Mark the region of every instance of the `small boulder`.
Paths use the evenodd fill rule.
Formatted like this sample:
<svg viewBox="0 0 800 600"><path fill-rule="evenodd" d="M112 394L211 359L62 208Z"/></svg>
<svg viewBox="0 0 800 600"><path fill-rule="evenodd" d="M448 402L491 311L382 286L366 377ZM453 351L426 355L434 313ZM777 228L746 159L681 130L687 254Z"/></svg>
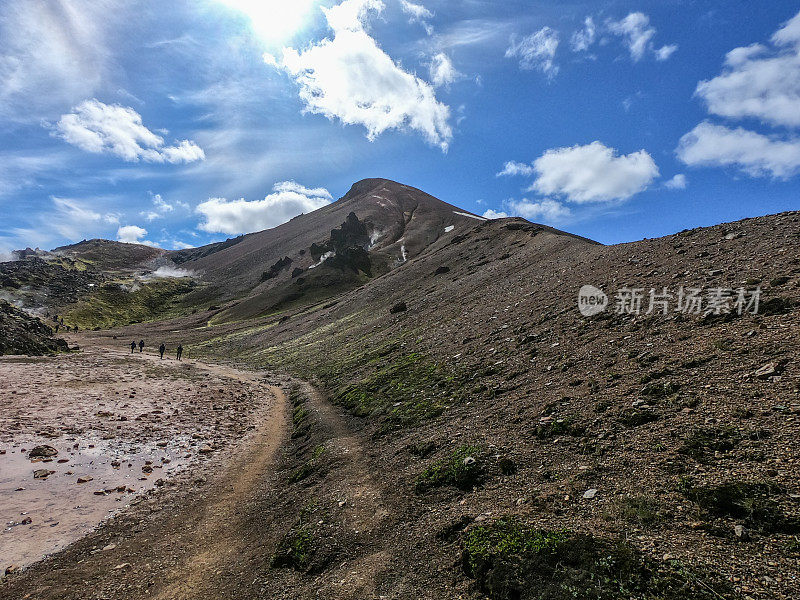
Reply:
<svg viewBox="0 0 800 600"><path fill-rule="evenodd" d="M774 376L778 375L783 371L781 363L776 363L772 362L774 363L769 363L763 366L756 371L755 370L754 376L759 379L767 379Z"/></svg>
<svg viewBox="0 0 800 600"><path fill-rule="evenodd" d="M390 314L396 314L407 311L407 306L405 302L400 302L396 304L390 309Z"/></svg>
<svg viewBox="0 0 800 600"><path fill-rule="evenodd" d="M50 458L58 455L58 450L51 446L41 445L34 448L30 451L28 455L30 459L41 458Z"/></svg>

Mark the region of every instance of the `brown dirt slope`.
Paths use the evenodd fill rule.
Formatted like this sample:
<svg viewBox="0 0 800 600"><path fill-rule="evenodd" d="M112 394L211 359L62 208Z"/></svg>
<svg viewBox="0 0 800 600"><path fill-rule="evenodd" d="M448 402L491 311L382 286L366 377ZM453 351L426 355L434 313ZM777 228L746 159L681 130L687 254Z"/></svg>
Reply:
<svg viewBox="0 0 800 600"><path fill-rule="evenodd" d="M390 589L422 590L447 580L453 598L482 590L494 598L518 597L515 586L538 590L534 573L527 570L533 554L519 564L490 541L507 537L535 548L539 532L569 530L570 546L585 546L584 557L610 552L608 544L624 542L636 565L619 586L645 586L641 597L703 596L692 585L714 597L790 598L796 596L800 574L796 562L800 485L795 440L799 434L800 384L796 370L800 313L800 213L788 213L680 233L659 239L605 248L516 220L476 223L463 233L439 239L418 257L331 303L241 323L204 327L203 319L163 325L200 354L225 357L315 380L361 435L384 495L399 503L397 526L390 531L397 558L377 577L380 592L392 597ZM611 294L623 286L650 289L762 287L760 315L612 314L583 318L577 310L577 291L589 283ZM600 564L573 564L573 571L607 576ZM475 458L480 470L462 479L458 463ZM316 579L310 575L296 581L311 590ZM458 560L465 553L479 556L464 566ZM402 301L407 310L391 314L389 309Z"/></svg>

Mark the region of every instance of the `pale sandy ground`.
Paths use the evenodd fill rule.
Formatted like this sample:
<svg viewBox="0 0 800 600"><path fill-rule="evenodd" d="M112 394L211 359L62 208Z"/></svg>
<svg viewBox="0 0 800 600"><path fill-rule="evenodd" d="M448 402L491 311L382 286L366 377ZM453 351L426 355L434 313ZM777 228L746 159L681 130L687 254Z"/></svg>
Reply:
<svg viewBox="0 0 800 600"><path fill-rule="evenodd" d="M24 567L82 537L108 516L137 502L154 486L174 485L209 474L247 433L267 399L234 371L190 361L160 360L150 353L132 355L120 344L120 349L87 348L79 353L45 358L0 357L0 572L11 566ZM27 456L31 449L43 443L59 451L52 459L33 461ZM34 478L34 471L44 469L53 472L45 478ZM77 483L83 477L92 477L91 482Z"/></svg>

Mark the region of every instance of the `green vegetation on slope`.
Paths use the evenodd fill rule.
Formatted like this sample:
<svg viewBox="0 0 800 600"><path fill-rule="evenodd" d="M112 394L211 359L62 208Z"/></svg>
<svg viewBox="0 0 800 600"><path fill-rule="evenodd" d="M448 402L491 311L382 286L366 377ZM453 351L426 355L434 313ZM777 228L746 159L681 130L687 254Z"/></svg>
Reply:
<svg viewBox="0 0 800 600"><path fill-rule="evenodd" d="M675 561L658 562L639 553L623 542L603 540L592 536L562 531L542 531L512 518L505 518L488 525L476 527L466 532L462 539L462 561L464 570L492 600L564 600L578 598L588 600L682 600L686 599L707 600L729 597L726 585L712 580L709 576L696 573Z"/></svg>
<svg viewBox="0 0 800 600"><path fill-rule="evenodd" d="M465 445L458 448L446 457L434 463L417 477L415 488L419 494L432 488L450 485L467 492L480 483L485 478L485 469L484 465L486 453L481 447Z"/></svg>
<svg viewBox="0 0 800 600"><path fill-rule="evenodd" d="M109 328L158 319L163 319L181 313L177 305L181 297L194 289L197 285L193 280L183 279L164 279L134 285L129 289L120 284L114 283L104 284L87 299L82 301L65 316L65 320L78 325L81 329Z"/></svg>
<svg viewBox="0 0 800 600"><path fill-rule="evenodd" d="M367 365L365 376L351 384L348 376L353 372L345 365L330 368L322 377L331 388L333 400L357 416L381 418L381 432L413 426L441 415L449 405L458 400L465 393L461 374L451 372L444 366L419 353L400 353L391 345L376 354L363 353L358 364Z"/></svg>

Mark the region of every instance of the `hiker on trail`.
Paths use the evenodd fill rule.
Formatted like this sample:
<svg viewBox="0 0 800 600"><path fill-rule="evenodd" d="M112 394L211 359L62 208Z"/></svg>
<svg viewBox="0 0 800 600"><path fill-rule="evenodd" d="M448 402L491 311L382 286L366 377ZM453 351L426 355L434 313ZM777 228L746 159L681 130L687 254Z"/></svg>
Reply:
<svg viewBox="0 0 800 600"><path fill-rule="evenodd" d="M183 348L182 345L179 345L177 349L177 360L180 361L181 361L183 352Z"/></svg>
<svg viewBox="0 0 800 600"><path fill-rule="evenodd" d="M134 353L136 346L136 345L135 341L132 341L131 344L131 353Z"/></svg>
<svg viewBox="0 0 800 600"><path fill-rule="evenodd" d="M159 348L160 357L163 361L163 357L166 350L166 347L164 343L162 343Z"/></svg>
<svg viewBox="0 0 800 600"><path fill-rule="evenodd" d="M59 330L60 325L57 323L56 322L55 329L55 333L57 334Z"/></svg>
<svg viewBox="0 0 800 600"><path fill-rule="evenodd" d="M76 324L74 327L74 332L77 333L78 331L78 327Z"/></svg>
<svg viewBox="0 0 800 600"><path fill-rule="evenodd" d="M145 344L143 340L140 340L139 345L139 350L141 354L143 352L143 348Z"/></svg>

